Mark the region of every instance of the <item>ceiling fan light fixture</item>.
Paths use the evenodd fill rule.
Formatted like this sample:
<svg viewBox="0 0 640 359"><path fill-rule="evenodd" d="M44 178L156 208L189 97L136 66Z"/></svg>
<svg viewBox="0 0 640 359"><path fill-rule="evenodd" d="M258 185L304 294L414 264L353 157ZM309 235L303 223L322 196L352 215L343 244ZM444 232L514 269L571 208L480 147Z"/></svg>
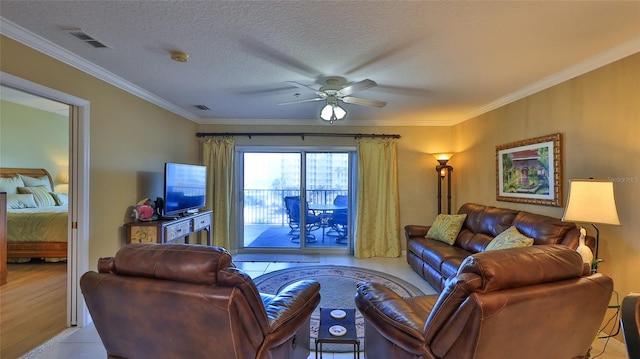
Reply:
<svg viewBox="0 0 640 359"><path fill-rule="evenodd" d="M331 125L335 121L343 119L346 115L346 111L342 108L336 104L327 103L322 109L320 114L320 118L325 121L329 121Z"/></svg>

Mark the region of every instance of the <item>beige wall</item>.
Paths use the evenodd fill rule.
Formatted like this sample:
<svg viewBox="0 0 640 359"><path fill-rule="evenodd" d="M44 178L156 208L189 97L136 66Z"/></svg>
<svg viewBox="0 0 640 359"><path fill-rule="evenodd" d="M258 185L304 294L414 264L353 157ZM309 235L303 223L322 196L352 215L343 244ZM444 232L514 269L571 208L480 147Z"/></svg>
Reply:
<svg viewBox="0 0 640 359"><path fill-rule="evenodd" d="M0 40L0 70L39 84L86 100L90 102L90 247L89 267L95 270L98 257L112 255L124 244L123 224L127 219L127 209L144 195L139 182L150 175L162 175L164 161L197 162L196 124L149 103L102 81L2 36Z"/></svg>
<svg viewBox="0 0 640 359"><path fill-rule="evenodd" d="M640 292L640 223L638 219L640 213L640 165L637 161L640 150L640 54L636 54L458 125L453 128L454 149L458 152L452 161L456 171L456 206L466 202L473 202L525 210L560 217L563 213L563 208L505 202L496 202L495 147L502 144L560 132L563 137L563 188L568 189L568 179L589 178L615 180L614 189L621 226L599 225L601 239L599 256L606 261L599 266L599 271L613 277L616 291L623 296L633 291ZM587 224L585 228L593 234L593 228ZM563 203L567 200L565 192Z"/></svg>
<svg viewBox="0 0 640 359"><path fill-rule="evenodd" d="M0 100L0 167L44 168L51 174L56 186L56 191L66 191L66 186L60 186L59 182L67 175L69 146L68 145L68 117L18 104Z"/></svg>

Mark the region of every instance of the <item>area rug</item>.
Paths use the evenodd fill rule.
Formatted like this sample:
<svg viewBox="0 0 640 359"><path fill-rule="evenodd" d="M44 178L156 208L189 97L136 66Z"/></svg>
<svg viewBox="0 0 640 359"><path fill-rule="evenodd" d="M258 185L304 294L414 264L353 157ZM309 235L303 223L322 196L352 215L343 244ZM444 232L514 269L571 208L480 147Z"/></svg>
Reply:
<svg viewBox="0 0 640 359"><path fill-rule="evenodd" d="M310 350L314 350L319 326L319 308L355 308L355 303L354 299L357 283L364 281L369 281L383 284L403 297L410 297L424 294L419 288L397 277L378 271L356 267L329 265L320 265L291 268L272 272L258 277L254 280L260 292L274 294L287 285L299 280L310 279L320 282L321 288L321 302L312 315L311 320ZM360 342L360 350L364 351L364 319L356 308L356 320L357 335ZM332 352L344 352L353 350L353 346L337 344L323 344L323 351Z"/></svg>

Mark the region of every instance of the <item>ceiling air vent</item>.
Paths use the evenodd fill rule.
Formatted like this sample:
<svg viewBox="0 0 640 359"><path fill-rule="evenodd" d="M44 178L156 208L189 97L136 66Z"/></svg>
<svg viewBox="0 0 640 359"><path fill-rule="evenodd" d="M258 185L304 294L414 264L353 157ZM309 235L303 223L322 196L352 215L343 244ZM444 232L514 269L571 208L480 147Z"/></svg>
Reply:
<svg viewBox="0 0 640 359"><path fill-rule="evenodd" d="M72 36L78 39L95 48L108 48L110 47L101 42L97 40L80 29L78 28L65 28L63 30Z"/></svg>
<svg viewBox="0 0 640 359"><path fill-rule="evenodd" d="M204 105L195 105L193 106L200 110L204 111L208 111L211 109Z"/></svg>

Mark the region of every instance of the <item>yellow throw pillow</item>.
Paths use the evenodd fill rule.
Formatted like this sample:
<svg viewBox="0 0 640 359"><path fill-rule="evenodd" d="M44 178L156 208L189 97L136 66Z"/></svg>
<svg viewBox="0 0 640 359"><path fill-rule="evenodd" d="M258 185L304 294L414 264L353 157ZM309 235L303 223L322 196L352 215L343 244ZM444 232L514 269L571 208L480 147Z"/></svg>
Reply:
<svg viewBox="0 0 640 359"><path fill-rule="evenodd" d="M534 239L526 236L520 233L515 226L511 226L506 230L496 236L486 247L485 251L512 248L528 247L533 245Z"/></svg>
<svg viewBox="0 0 640 359"><path fill-rule="evenodd" d="M453 245L459 233L466 218L467 214L453 215L449 215L439 214L436 218L428 232L426 238L437 240L448 244Z"/></svg>

